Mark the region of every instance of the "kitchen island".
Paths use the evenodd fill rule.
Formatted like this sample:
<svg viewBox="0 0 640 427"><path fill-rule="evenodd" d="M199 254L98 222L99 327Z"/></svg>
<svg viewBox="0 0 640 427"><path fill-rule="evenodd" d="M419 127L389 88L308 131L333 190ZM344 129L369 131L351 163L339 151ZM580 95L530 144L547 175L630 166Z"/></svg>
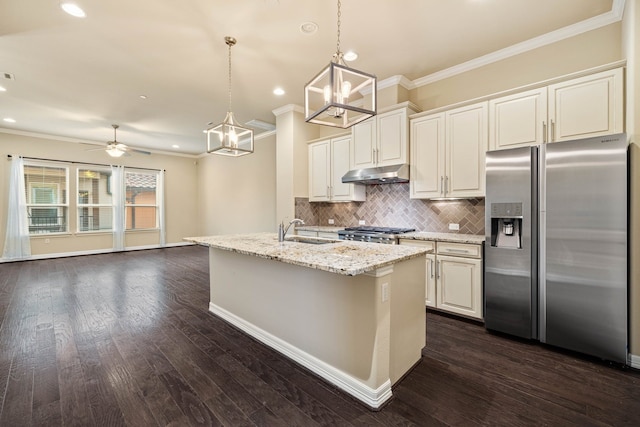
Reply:
<svg viewBox="0 0 640 427"><path fill-rule="evenodd" d="M379 409L392 395L392 386L421 360L421 351L425 344L426 322L424 303L425 295L425 257L428 250L414 247L317 239L279 242L275 233L260 233L186 238L185 240L209 247L210 273L210 311L267 345L275 349L361 401L372 409Z"/></svg>

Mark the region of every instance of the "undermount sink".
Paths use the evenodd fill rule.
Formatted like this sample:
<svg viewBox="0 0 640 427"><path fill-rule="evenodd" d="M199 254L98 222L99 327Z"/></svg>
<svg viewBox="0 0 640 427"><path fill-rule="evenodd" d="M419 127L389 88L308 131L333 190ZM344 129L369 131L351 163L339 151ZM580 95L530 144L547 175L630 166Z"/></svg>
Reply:
<svg viewBox="0 0 640 427"><path fill-rule="evenodd" d="M312 244L317 245L322 244L335 243L340 241L338 240L327 239L304 236L291 236L285 238L285 242L287 241L301 243Z"/></svg>

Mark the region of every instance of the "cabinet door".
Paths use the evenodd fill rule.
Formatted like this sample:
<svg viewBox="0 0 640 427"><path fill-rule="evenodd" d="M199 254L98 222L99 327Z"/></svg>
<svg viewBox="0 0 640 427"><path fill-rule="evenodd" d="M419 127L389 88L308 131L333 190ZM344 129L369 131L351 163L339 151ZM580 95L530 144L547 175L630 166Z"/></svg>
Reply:
<svg viewBox="0 0 640 427"><path fill-rule="evenodd" d="M547 88L540 88L495 99L489 101L489 145L491 150L503 149L541 144L546 142L547 104Z"/></svg>
<svg viewBox="0 0 640 427"><path fill-rule="evenodd" d="M408 141L408 125L406 109L402 109L381 114L377 116L377 143L376 162L378 166L383 166L407 163Z"/></svg>
<svg viewBox="0 0 640 427"><path fill-rule="evenodd" d="M446 111L446 143L447 175L445 179L445 197L485 197L485 154L488 148L487 116L488 102L481 103Z"/></svg>
<svg viewBox="0 0 640 427"><path fill-rule="evenodd" d="M436 307L436 256L433 254L427 254L426 259L426 290L425 305L429 307Z"/></svg>
<svg viewBox="0 0 640 427"><path fill-rule="evenodd" d="M411 121L411 132L410 136L411 142L410 171L410 198L435 198L443 196L445 153L445 115L443 113L434 115L422 117Z"/></svg>
<svg viewBox="0 0 640 427"><path fill-rule="evenodd" d="M549 101L550 141L553 142L605 135L623 132L623 69L615 69L579 78L549 86Z"/></svg>
<svg viewBox="0 0 640 427"><path fill-rule="evenodd" d="M435 252L426 254L426 266L425 264L426 272L425 295L425 305L431 307L436 307L436 257ZM436 241L430 241L406 239L400 239L400 245L419 247L429 250L435 251L436 247Z"/></svg>
<svg viewBox="0 0 640 427"><path fill-rule="evenodd" d="M482 318L482 261L479 259L473 259L445 256L438 255L436 259L438 267L436 296L438 308L455 313L464 315L480 319Z"/></svg>
<svg viewBox="0 0 640 427"><path fill-rule="evenodd" d="M309 145L308 149L309 159L309 201L325 201L329 200L330 172L330 146L329 141L321 141Z"/></svg>
<svg viewBox="0 0 640 427"><path fill-rule="evenodd" d="M336 138L331 140L331 147L330 151L331 159L330 163L331 165L330 200L337 201L365 200L365 190L364 186L356 184L348 184L342 183L342 178L350 169L351 141L351 135L346 137Z"/></svg>
<svg viewBox="0 0 640 427"><path fill-rule="evenodd" d="M376 132L376 117L369 119L352 127L353 150L351 169L360 169L375 166Z"/></svg>

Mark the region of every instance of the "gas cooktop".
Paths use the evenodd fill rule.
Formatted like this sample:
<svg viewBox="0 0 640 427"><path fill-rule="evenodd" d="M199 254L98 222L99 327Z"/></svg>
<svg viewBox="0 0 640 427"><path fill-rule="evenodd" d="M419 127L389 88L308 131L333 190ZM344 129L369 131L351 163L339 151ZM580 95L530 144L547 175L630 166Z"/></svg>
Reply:
<svg viewBox="0 0 640 427"><path fill-rule="evenodd" d="M390 227L368 226L359 226L355 227L348 227L343 230L338 231L339 238L343 240L363 241L376 243L397 244L399 235L410 232L415 231L415 228L400 228Z"/></svg>

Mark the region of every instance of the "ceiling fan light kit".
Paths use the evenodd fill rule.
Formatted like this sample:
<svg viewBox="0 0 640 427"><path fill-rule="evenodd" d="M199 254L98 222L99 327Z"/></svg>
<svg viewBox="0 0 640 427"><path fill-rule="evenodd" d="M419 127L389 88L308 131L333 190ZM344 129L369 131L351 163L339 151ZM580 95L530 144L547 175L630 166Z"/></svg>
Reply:
<svg viewBox="0 0 640 427"><path fill-rule="evenodd" d="M319 72L305 87L305 122L341 128L348 128L356 124L376 115L377 103L377 80L375 75L353 69L346 66L340 47L340 32L341 2L338 0L337 39L337 49L329 65Z"/></svg>
<svg viewBox="0 0 640 427"><path fill-rule="evenodd" d="M111 142L109 142L106 151L111 157L117 158L122 156L125 152L126 148L124 145L117 142L116 133L119 126L115 124L111 124L114 130L114 140Z"/></svg>
<svg viewBox="0 0 640 427"><path fill-rule="evenodd" d="M253 130L243 126L237 123L231 110L231 47L237 43L235 38L228 36L224 38L228 48L229 67L228 68L229 105L227 114L223 122L217 125L211 127L206 130L207 136L207 153L212 153L226 156L237 157L253 153L254 149L254 139Z"/></svg>

